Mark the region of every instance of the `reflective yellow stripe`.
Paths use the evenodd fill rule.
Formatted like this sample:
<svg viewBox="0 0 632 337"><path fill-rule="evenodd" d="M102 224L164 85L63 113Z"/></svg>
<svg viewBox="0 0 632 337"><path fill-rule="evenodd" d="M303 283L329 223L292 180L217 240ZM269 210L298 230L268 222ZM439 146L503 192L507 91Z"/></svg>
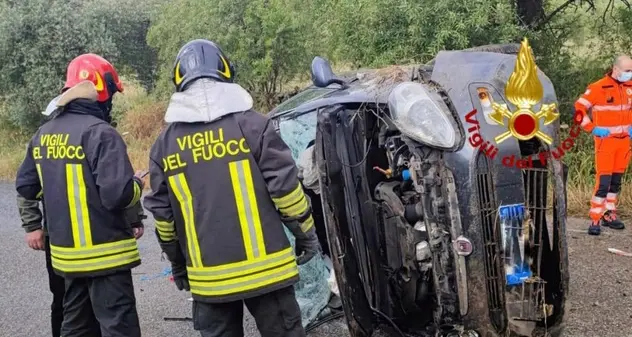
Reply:
<svg viewBox="0 0 632 337"><path fill-rule="evenodd" d="M92 247L92 238L90 226L90 220L88 212L86 189L83 177L83 171L82 164L66 164L66 171L67 193L72 232L74 245L76 247Z"/></svg>
<svg viewBox="0 0 632 337"><path fill-rule="evenodd" d="M41 164L37 163L36 166L36 168L40 183L40 188L41 188L40 192L36 195L36 198L40 199L43 195L43 181L42 177Z"/></svg>
<svg viewBox="0 0 632 337"><path fill-rule="evenodd" d="M173 221L169 222L156 220L155 222L155 226L162 241L170 241L174 240L176 235L175 232L175 228L174 223Z"/></svg>
<svg viewBox="0 0 632 337"><path fill-rule="evenodd" d="M54 268L63 272L87 272L112 268L132 263L140 259L137 243L133 237L115 242L94 245L90 247L62 247L51 245L51 260Z"/></svg>
<svg viewBox="0 0 632 337"><path fill-rule="evenodd" d="M299 183L297 187L291 192L287 195L283 197L277 198L273 198L273 201L279 210L284 216L291 217L299 216L303 214L309 209L309 205L300 183Z"/></svg>
<svg viewBox="0 0 632 337"><path fill-rule="evenodd" d="M192 196L183 172L169 177L169 183L171 188L180 204L180 208L184 218L185 232L187 240L187 246L189 254L193 267L202 267L202 262L198 238L195 226L195 213L194 213Z"/></svg>
<svg viewBox="0 0 632 337"><path fill-rule="evenodd" d="M259 249L259 254L255 254L255 257L265 257L267 254L264 239L261 221L258 209L257 199L249 160L242 160L242 168L247 192L252 219L251 223L254 227L256 242ZM244 186L242 184L242 192ZM240 166L237 164L238 168Z"/></svg>
<svg viewBox="0 0 632 337"><path fill-rule="evenodd" d="M314 223L313 217L310 215L308 219L302 223L301 223L300 227L303 232L306 232L313 227Z"/></svg>
<svg viewBox="0 0 632 337"><path fill-rule="evenodd" d="M128 205L127 204L126 208L129 208L135 205L139 201L142 194L142 192L139 183L138 183L134 180L133 179L134 195L132 199Z"/></svg>
<svg viewBox="0 0 632 337"><path fill-rule="evenodd" d="M63 260L51 255L51 260L53 268L67 273L78 272L89 272L113 268L126 265L140 260L139 250L135 249L135 250L115 255L91 259L76 261L71 261Z"/></svg>
<svg viewBox="0 0 632 337"><path fill-rule="evenodd" d="M243 237L247 260L257 259L266 255L266 251L264 241L263 234L253 182L249 159L229 163L231 179Z"/></svg>
<svg viewBox="0 0 632 337"><path fill-rule="evenodd" d="M295 260L295 256L292 247L288 247L287 249L252 260L248 260L216 266L196 268L192 267L187 267L189 279L196 281L209 281L227 279L246 275L283 265Z"/></svg>
<svg viewBox="0 0 632 337"><path fill-rule="evenodd" d="M273 201L278 208L281 209L286 208L295 204L300 201L300 200L304 195L300 182L297 187L293 191L289 193L285 196L277 198L273 198Z"/></svg>
<svg viewBox="0 0 632 337"><path fill-rule="evenodd" d="M298 275L298 268L296 262L293 261L283 265L257 273L251 274L241 277L233 278L228 280L216 281L209 281L203 282L190 280L190 285L191 293L203 296L218 296L237 293L254 290L260 288L287 280Z"/></svg>
<svg viewBox="0 0 632 337"><path fill-rule="evenodd" d="M81 214L81 223L83 227L83 231L85 236L86 247L90 247L93 245L92 238L91 230L91 226L88 207L87 200L87 190L84 178L82 165L80 164L76 166L79 190L79 195Z"/></svg>
<svg viewBox="0 0 632 337"><path fill-rule="evenodd" d="M51 255L60 259L71 260L76 260L110 255L117 254L135 249L137 249L137 244L136 239L132 238L114 242L94 245L91 247L82 248L66 247L62 247L51 245Z"/></svg>
<svg viewBox="0 0 632 337"><path fill-rule="evenodd" d="M287 216L297 216L301 215L309 209L309 205L304 195L303 196L296 204L286 208L280 208L281 213Z"/></svg>

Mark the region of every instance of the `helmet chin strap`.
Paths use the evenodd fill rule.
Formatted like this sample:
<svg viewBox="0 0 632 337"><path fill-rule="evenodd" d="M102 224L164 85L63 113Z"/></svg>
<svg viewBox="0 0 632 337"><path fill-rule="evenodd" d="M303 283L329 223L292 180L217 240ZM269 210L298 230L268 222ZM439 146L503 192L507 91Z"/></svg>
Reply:
<svg viewBox="0 0 632 337"><path fill-rule="evenodd" d="M104 113L103 119L115 128L117 123L112 121L111 111L112 109L112 102L114 94L119 91L114 80L111 73L107 72L104 76L106 81L107 89L110 94L110 96L108 100L104 102L100 102L99 104L101 108Z"/></svg>
<svg viewBox="0 0 632 337"><path fill-rule="evenodd" d="M112 118L111 114L112 106L112 97L110 97L107 101L103 102L98 102L98 104L102 112L102 119L108 123L112 124Z"/></svg>

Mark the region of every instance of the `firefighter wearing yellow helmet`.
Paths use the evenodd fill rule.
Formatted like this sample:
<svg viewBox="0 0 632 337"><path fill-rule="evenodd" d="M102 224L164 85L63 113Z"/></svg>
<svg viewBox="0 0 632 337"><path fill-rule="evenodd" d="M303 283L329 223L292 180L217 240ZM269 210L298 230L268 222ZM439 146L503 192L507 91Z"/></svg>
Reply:
<svg viewBox="0 0 632 337"><path fill-rule="evenodd" d="M173 80L176 88L164 118L170 125L159 135L150 152L151 193L145 198L145 206L154 215L159 243L171 262L175 283L179 289L190 290L193 296L193 313L194 327L204 337L243 337L243 309L244 303L254 317L262 337L305 337L293 286L299 279L297 264L305 263L320 252L308 197L304 194L290 150L277 133L267 117L254 111L252 96L234 81L235 72L228 58L215 43L205 40L194 40L183 46L176 58ZM296 238L296 256L284 231L284 223Z"/></svg>

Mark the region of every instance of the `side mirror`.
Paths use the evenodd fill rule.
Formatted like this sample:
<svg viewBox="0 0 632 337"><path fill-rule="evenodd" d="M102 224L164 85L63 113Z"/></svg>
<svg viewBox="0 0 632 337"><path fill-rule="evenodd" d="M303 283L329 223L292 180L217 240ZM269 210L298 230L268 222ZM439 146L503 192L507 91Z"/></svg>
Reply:
<svg viewBox="0 0 632 337"><path fill-rule="evenodd" d="M332 84L338 84L342 86L346 85L345 81L336 77L328 61L321 57L318 56L313 59L311 67L311 71L312 83L317 87L324 88Z"/></svg>

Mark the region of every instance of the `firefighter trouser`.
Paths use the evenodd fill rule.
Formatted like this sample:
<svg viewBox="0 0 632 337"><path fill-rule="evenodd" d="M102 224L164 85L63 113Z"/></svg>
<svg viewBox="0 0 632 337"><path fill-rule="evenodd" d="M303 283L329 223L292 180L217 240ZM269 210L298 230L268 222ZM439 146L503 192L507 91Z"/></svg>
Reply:
<svg viewBox="0 0 632 337"><path fill-rule="evenodd" d="M55 273L52 267L51 258L50 245L48 235L45 238L45 248L46 266L48 274L49 288L53 296L53 300L51 306L51 319L52 337L60 337L60 333L63 319L63 300L65 289L64 279Z"/></svg>
<svg viewBox="0 0 632 337"><path fill-rule="evenodd" d="M61 337L61 330L63 319L63 300L65 292L65 287L64 278L56 274L52 268L50 247L49 238L47 235L45 238L45 248L46 266L48 274L49 288L53 296L53 301L51 305L51 319L52 337ZM100 328L98 322L94 316L90 306L89 310L91 317L91 324L92 328L90 336L101 337Z"/></svg>
<svg viewBox="0 0 632 337"><path fill-rule="evenodd" d="M244 337L243 322L243 310L244 304L255 319L257 327L262 337L305 337L306 335L302 325L300 309L296 299L293 285L273 292L245 300L225 303L209 303L193 301L193 317L194 329L200 331L202 337Z"/></svg>
<svg viewBox="0 0 632 337"><path fill-rule="evenodd" d="M622 177L629 163L631 153L629 137L613 138L615 137L599 138L595 137L595 151L596 181L593 196L591 200L591 208L589 214L592 220L596 221L600 219L606 210L611 210L615 212L618 193L620 192Z"/></svg>
<svg viewBox="0 0 632 337"><path fill-rule="evenodd" d="M65 282L64 311L64 319L62 330L62 337L91 337L92 311L100 324L102 337L140 337L141 335L137 312L131 271L124 271L109 275L94 277L66 278Z"/></svg>

